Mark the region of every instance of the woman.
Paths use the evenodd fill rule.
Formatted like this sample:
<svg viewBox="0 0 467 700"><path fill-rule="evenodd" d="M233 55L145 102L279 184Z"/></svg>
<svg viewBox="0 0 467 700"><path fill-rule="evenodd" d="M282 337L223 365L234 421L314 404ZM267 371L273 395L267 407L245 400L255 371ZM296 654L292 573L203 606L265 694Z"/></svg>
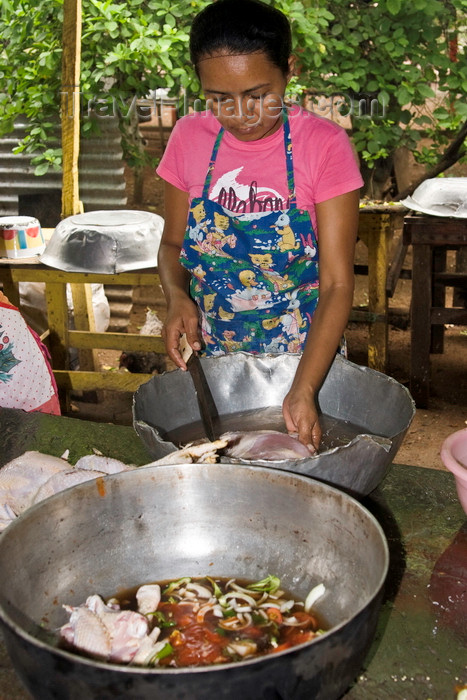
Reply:
<svg viewBox="0 0 467 700"><path fill-rule="evenodd" d="M319 447L321 434L315 398L340 343L352 304L354 248L358 223L359 189L363 183L345 130L300 108L289 108L284 102L285 89L293 71L290 24L283 13L257 0L217 0L195 17L190 34L191 57L207 101L207 111L187 115L177 122L157 172L165 181L165 226L157 263L169 311L163 333L168 354L178 367L187 369L179 350L180 336L185 332L192 349L211 355L240 350L250 352L293 352L302 354L293 382L282 404L286 428L314 451Z"/></svg>

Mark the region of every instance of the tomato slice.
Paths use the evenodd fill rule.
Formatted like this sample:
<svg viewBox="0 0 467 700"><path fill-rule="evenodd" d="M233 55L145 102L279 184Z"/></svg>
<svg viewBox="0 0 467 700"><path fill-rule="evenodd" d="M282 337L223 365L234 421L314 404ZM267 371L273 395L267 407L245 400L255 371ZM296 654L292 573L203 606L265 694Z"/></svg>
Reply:
<svg viewBox="0 0 467 700"><path fill-rule="evenodd" d="M267 613L269 619L277 623L277 624L281 624L283 620L283 618L282 614L279 609L278 609L274 607L271 607L266 609L266 613Z"/></svg>

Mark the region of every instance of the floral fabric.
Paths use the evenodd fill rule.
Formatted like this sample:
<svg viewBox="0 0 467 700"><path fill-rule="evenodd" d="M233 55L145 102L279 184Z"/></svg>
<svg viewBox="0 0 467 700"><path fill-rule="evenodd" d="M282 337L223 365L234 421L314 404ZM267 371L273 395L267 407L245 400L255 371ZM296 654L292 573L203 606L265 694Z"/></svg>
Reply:
<svg viewBox="0 0 467 700"><path fill-rule="evenodd" d="M0 293L0 407L21 409L28 412L37 411L59 415L60 408L56 385L47 355L47 350L35 332L27 325L18 309L10 304L5 296Z"/></svg>
<svg viewBox="0 0 467 700"><path fill-rule="evenodd" d="M257 352L302 352L319 296L319 278L317 241L308 211L296 207L292 143L287 115L284 115L284 148L289 192L288 207L284 209L241 214L232 212L208 197L212 174L224 132L222 128L215 142L203 190L202 197L192 199L180 263L192 273L190 291L200 310L205 355L213 355L236 351Z"/></svg>

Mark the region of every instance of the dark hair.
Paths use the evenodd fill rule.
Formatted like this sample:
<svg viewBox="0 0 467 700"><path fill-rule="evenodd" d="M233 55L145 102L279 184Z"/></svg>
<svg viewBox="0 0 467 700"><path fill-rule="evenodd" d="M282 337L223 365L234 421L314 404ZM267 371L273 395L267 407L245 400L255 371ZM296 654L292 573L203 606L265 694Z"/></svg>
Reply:
<svg viewBox="0 0 467 700"><path fill-rule="evenodd" d="M291 33L289 21L282 12L259 0L216 0L202 10L193 21L190 34L190 56L196 70L201 59L222 50L234 54L248 54L258 52L264 52L270 61L286 75L289 69L288 61L291 53Z"/></svg>

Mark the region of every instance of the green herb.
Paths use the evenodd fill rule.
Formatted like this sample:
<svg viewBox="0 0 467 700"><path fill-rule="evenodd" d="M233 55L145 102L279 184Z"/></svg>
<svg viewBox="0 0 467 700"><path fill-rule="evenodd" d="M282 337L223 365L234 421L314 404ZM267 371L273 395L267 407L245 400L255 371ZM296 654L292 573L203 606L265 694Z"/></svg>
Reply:
<svg viewBox="0 0 467 700"><path fill-rule="evenodd" d="M178 589L178 588L184 584L191 582L191 578L189 577L184 577L182 578L172 582L162 591L163 595L169 594L173 592Z"/></svg>
<svg viewBox="0 0 467 700"><path fill-rule="evenodd" d="M158 660L160 660L169 656L174 652L173 648L169 642L167 642L163 648L156 654L154 658Z"/></svg>
<svg viewBox="0 0 467 700"><path fill-rule="evenodd" d="M176 626L176 622L173 620L168 620L165 615L162 611L156 611L147 615L154 617L159 627L162 628L172 627Z"/></svg>
<svg viewBox="0 0 467 700"><path fill-rule="evenodd" d="M148 666L155 666L160 660L169 656L173 653L173 648L169 642L167 642L162 649L161 649L155 654L151 658L148 663Z"/></svg>
<svg viewBox="0 0 467 700"><path fill-rule="evenodd" d="M218 585L212 578L208 577L206 577L207 579L211 584L213 588L213 592L216 598L218 599L222 596L222 592Z"/></svg>
<svg viewBox="0 0 467 700"><path fill-rule="evenodd" d="M279 589L280 585L280 580L277 576L269 575L267 577L257 582L248 585L247 589L273 594Z"/></svg>
<svg viewBox="0 0 467 700"><path fill-rule="evenodd" d="M253 611L252 611L251 615L252 617L252 621L255 625L262 626L263 626L270 623L270 620L266 619L265 618L264 616L257 612Z"/></svg>

